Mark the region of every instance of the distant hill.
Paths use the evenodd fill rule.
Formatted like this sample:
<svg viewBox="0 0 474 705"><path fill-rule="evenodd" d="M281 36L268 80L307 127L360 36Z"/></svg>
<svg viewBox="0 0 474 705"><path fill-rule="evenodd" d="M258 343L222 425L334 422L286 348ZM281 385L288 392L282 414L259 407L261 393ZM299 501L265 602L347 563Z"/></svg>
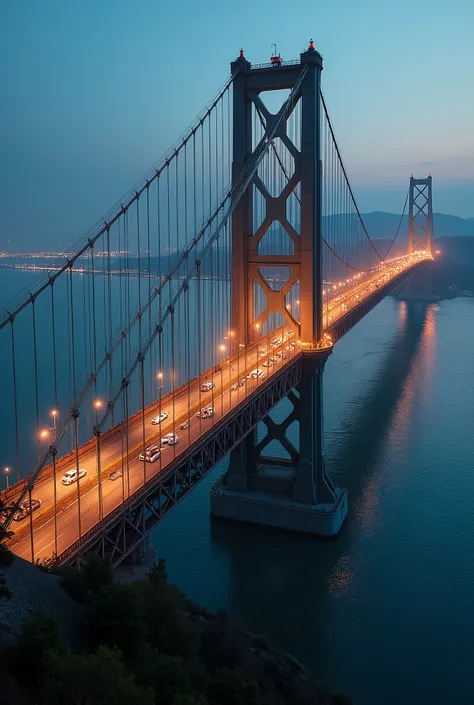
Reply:
<svg viewBox="0 0 474 705"><path fill-rule="evenodd" d="M433 213L435 238L443 237L462 236L474 236L474 218L465 219L455 216L439 213ZM371 237L380 238L391 239L394 235L400 219L400 215L384 212L377 211L369 213L361 214ZM409 218L405 215L402 221L399 237L407 239L407 222Z"/></svg>

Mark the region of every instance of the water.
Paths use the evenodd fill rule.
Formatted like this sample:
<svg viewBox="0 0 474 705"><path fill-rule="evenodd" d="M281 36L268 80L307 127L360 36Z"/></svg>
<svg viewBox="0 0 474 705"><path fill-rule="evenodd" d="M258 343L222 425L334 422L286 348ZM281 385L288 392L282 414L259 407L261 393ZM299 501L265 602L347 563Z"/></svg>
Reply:
<svg viewBox="0 0 474 705"><path fill-rule="evenodd" d="M327 464L334 478L349 488L350 515L340 535L331 541L248 526L209 521L209 489L224 467L217 468L152 534L160 555L166 556L171 579L194 600L212 608L223 607L241 616L253 632L268 634L276 646L292 653L323 680L354 695L357 705L393 705L405 702L430 705L473 702L474 690L470 673L472 659L474 555L471 500L474 487L474 453L472 401L474 397L474 299L459 299L428 306L385 300L337 345L325 371ZM11 271L0 281L0 304L30 279L28 274Z"/></svg>

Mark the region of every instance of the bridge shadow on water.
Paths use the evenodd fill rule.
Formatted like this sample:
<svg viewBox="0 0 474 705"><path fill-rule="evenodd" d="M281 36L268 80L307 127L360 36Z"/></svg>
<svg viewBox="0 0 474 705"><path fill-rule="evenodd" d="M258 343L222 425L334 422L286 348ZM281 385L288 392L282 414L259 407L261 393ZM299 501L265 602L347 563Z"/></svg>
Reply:
<svg viewBox="0 0 474 705"><path fill-rule="evenodd" d="M338 598L347 594L347 588L356 578L350 557L360 530L361 518L370 514L379 500L378 461L409 379L429 317L429 305L415 302L408 304L401 302L397 332L382 354L381 361L364 394L357 399L358 414L342 422L341 442L331 443L327 461L329 470L335 479L349 488L349 517L340 534L332 540L242 524L234 524L213 519L211 525L211 541L217 551L227 554L229 567L229 610L240 615L253 631L268 634L275 645L290 651L322 679L333 677L332 655L341 647L340 636L346 625L331 607ZM359 606L360 620L369 619L370 595L364 595L364 604ZM332 403L326 391L325 405Z"/></svg>

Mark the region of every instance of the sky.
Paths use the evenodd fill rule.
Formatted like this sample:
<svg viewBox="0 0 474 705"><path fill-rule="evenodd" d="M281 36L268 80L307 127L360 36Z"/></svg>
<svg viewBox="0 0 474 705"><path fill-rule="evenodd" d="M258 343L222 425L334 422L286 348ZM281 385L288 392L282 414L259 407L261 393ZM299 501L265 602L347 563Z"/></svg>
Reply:
<svg viewBox="0 0 474 705"><path fill-rule="evenodd" d="M169 2L162 0L0 0L0 248L19 251L55 249L64 250L105 213L156 162L218 90L229 74L229 63L243 46L246 58L255 63L269 61L273 41L284 60L298 58L311 37L324 59L322 84L342 155L361 211L401 212L410 175L433 175L434 211L474 218L474 47L472 35L474 4L471 0L322 0L299 0L298 4L276 0L241 0L237 3L209 0Z"/></svg>

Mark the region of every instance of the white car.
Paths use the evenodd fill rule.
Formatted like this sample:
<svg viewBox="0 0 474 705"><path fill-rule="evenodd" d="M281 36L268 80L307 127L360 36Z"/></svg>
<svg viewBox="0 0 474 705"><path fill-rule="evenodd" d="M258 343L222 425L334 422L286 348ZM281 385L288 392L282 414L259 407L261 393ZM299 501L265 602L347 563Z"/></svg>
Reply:
<svg viewBox="0 0 474 705"><path fill-rule="evenodd" d="M279 345L282 341L283 340L279 337L277 338L276 338L271 341L271 345L274 346L275 346Z"/></svg>
<svg viewBox="0 0 474 705"><path fill-rule="evenodd" d="M263 377L264 374L262 370L258 368L257 368L250 372L249 377L249 378L256 379Z"/></svg>
<svg viewBox="0 0 474 705"><path fill-rule="evenodd" d="M161 444L164 445L175 445L177 444L179 439L177 435L173 433L169 433L162 437L161 440Z"/></svg>
<svg viewBox="0 0 474 705"><path fill-rule="evenodd" d="M152 419L151 423L154 425L157 425L168 418L168 413L166 412L162 412L162 413Z"/></svg>
<svg viewBox="0 0 474 705"><path fill-rule="evenodd" d="M184 430L188 428L189 426L189 420L185 420L185 421L181 423L179 427L181 429L179 430Z"/></svg>
<svg viewBox="0 0 474 705"><path fill-rule="evenodd" d="M206 392L211 390L215 387L215 383L211 382L206 382L201 385L201 390L202 392Z"/></svg>
<svg viewBox="0 0 474 705"><path fill-rule="evenodd" d="M260 356L262 356L266 355L268 351L266 351L268 350L264 348L259 351Z"/></svg>
<svg viewBox="0 0 474 705"><path fill-rule="evenodd" d="M247 380L247 376L246 378L245 376L241 378L238 383L238 386L241 387L245 385Z"/></svg>
<svg viewBox="0 0 474 705"><path fill-rule="evenodd" d="M238 387L238 384L236 383L232 385L230 389L232 390L230 391L237 391Z"/></svg>
<svg viewBox="0 0 474 705"><path fill-rule="evenodd" d="M262 366L269 367L270 367L276 364L276 360L272 358L270 358L262 364L264 365Z"/></svg>
<svg viewBox="0 0 474 705"><path fill-rule="evenodd" d="M196 413L196 417L206 419L204 418L209 418L213 417L214 413L214 411L213 407L203 407Z"/></svg>
<svg viewBox="0 0 474 705"><path fill-rule="evenodd" d="M160 450L158 445L154 444L145 449L147 450L139 455L139 460L147 462L152 463L160 458Z"/></svg>
<svg viewBox="0 0 474 705"><path fill-rule="evenodd" d="M83 469L75 469L69 470L62 476L61 481L63 485L69 485L75 482L79 479L83 477L87 474L87 470Z"/></svg>

